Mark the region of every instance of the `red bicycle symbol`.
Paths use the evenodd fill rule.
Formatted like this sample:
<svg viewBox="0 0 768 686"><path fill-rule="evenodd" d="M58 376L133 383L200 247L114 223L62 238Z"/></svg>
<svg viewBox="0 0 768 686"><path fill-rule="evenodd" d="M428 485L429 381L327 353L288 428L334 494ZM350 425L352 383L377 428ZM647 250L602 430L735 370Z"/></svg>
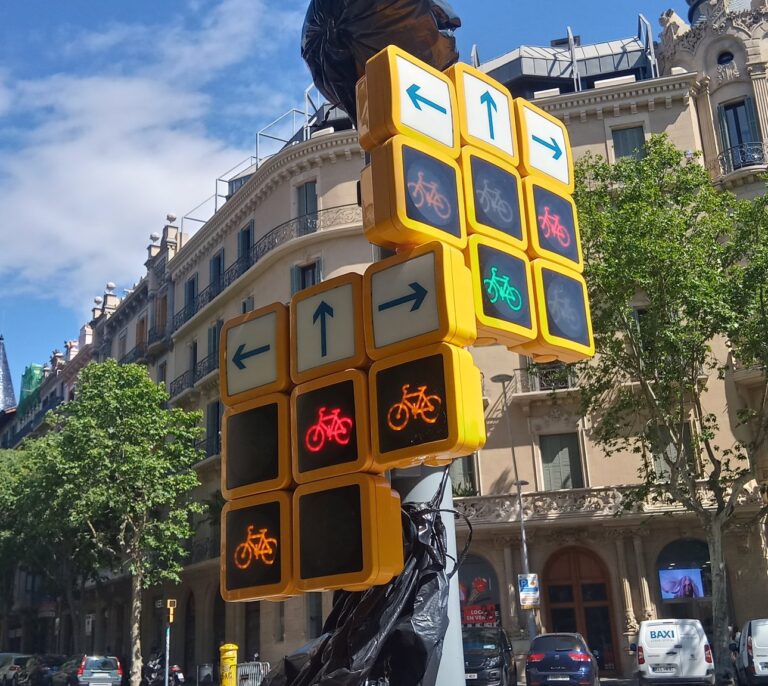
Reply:
<svg viewBox="0 0 768 686"><path fill-rule="evenodd" d="M419 171L417 182L408 182L408 189L416 208L420 209L426 204L429 208L433 209L437 216L443 220L448 220L451 215L451 208L447 198L438 191L438 183L434 181L428 183L424 179L424 172Z"/></svg>
<svg viewBox="0 0 768 686"><path fill-rule="evenodd" d="M350 442L353 420L348 417L340 417L340 409L336 408L326 413L326 407L320 407L318 411L318 418L316 423L309 427L305 436L305 445L310 452L319 452L328 440L341 445L346 445Z"/></svg>
<svg viewBox="0 0 768 686"><path fill-rule="evenodd" d="M559 215L550 213L550 208L545 206L543 215L538 216L539 227L544 231L544 238L554 237L560 244L563 249L568 248L571 242L571 238L567 228L561 224Z"/></svg>

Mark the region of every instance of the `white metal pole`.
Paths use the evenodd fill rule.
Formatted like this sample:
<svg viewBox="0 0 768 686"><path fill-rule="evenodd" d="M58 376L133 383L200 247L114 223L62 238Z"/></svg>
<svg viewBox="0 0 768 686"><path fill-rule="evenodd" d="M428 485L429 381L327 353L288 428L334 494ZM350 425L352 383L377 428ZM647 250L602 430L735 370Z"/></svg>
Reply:
<svg viewBox="0 0 768 686"><path fill-rule="evenodd" d="M165 638L165 659L164 682L165 686L169 686L169 661L170 641L171 627L169 622L166 627Z"/></svg>

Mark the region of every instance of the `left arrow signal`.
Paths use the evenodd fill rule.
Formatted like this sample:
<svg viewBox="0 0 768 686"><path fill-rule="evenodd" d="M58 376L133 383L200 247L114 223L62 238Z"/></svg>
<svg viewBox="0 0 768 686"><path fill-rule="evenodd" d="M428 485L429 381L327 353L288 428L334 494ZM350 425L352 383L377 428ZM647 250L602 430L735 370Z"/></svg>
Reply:
<svg viewBox="0 0 768 686"><path fill-rule="evenodd" d="M415 83L405 89L412 103L417 110L422 110L421 103L422 103L438 111L443 114L447 114L447 109L435 102L426 98L418 93L421 87Z"/></svg>
<svg viewBox="0 0 768 686"><path fill-rule="evenodd" d="M233 356L232 361L238 369L242 370L245 369L245 365L244 360L249 358L269 351L271 345L267 344L248 351L245 350L245 342L238 347Z"/></svg>

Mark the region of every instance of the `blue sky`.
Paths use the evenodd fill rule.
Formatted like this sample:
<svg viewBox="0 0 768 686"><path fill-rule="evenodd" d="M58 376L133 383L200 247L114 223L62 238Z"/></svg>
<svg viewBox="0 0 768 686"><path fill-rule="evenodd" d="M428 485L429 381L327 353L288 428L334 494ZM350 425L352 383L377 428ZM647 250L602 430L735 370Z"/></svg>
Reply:
<svg viewBox="0 0 768 686"><path fill-rule="evenodd" d="M299 36L308 0L1 0L0 7L0 319L17 394L25 365L44 361L88 320L93 297L102 294L106 281L115 281L120 294L141 277L149 234L160 230L167 212L182 216L214 192L216 177L253 154L256 131L294 105L299 107L310 76L299 55ZM635 34L639 10L657 27L660 14L670 6L685 17L685 0L541 0L525 4L516 0L453 0L464 25L457 33L462 59L468 60L472 44L476 44L483 62L523 44L548 45L551 38L564 36L569 23L585 43Z"/></svg>

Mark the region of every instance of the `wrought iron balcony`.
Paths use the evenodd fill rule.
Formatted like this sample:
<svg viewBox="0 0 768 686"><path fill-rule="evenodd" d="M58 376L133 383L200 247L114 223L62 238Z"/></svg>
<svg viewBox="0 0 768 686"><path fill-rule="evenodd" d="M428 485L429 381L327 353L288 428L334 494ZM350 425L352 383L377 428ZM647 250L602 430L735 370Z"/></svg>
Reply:
<svg viewBox="0 0 768 686"><path fill-rule="evenodd" d="M220 556L220 535L218 528L212 528L213 534L208 537L195 538L187 542L184 546L187 552L186 561L187 564L192 564L216 558Z"/></svg>
<svg viewBox="0 0 768 686"><path fill-rule="evenodd" d="M218 432L215 435L207 436L196 443L197 448L204 451L206 458L211 457L220 453L220 436Z"/></svg>
<svg viewBox="0 0 768 686"><path fill-rule="evenodd" d="M218 351L209 355L202 360L196 363L194 370L194 383L196 383L212 372L219 368L219 356Z"/></svg>
<svg viewBox="0 0 768 686"><path fill-rule="evenodd" d="M751 142L735 146L728 149L718 155L719 173L722 175L727 175L735 171L751 167L768 165L768 154L766 143L762 142Z"/></svg>
<svg viewBox="0 0 768 686"><path fill-rule="evenodd" d="M174 398L179 395L185 390L193 387L194 383L194 370L190 369L174 379L171 383L169 393L171 398Z"/></svg>
<svg viewBox="0 0 768 686"><path fill-rule="evenodd" d="M226 270L220 279L207 287L173 316L173 331L178 329L230 285L242 276L252 266L273 249L291 240L323 230L362 222L361 209L355 204L326 209L290 220L279 225L260 238L251 248L249 255L241 257Z"/></svg>
<svg viewBox="0 0 768 686"><path fill-rule="evenodd" d="M143 342L137 345L117 361L120 365L138 362L144 359L146 354L147 344Z"/></svg>
<svg viewBox="0 0 768 686"><path fill-rule="evenodd" d="M167 327L164 323L163 325L150 328L148 334L148 340L147 342L148 346L152 346L158 343L168 340L168 334Z"/></svg>

